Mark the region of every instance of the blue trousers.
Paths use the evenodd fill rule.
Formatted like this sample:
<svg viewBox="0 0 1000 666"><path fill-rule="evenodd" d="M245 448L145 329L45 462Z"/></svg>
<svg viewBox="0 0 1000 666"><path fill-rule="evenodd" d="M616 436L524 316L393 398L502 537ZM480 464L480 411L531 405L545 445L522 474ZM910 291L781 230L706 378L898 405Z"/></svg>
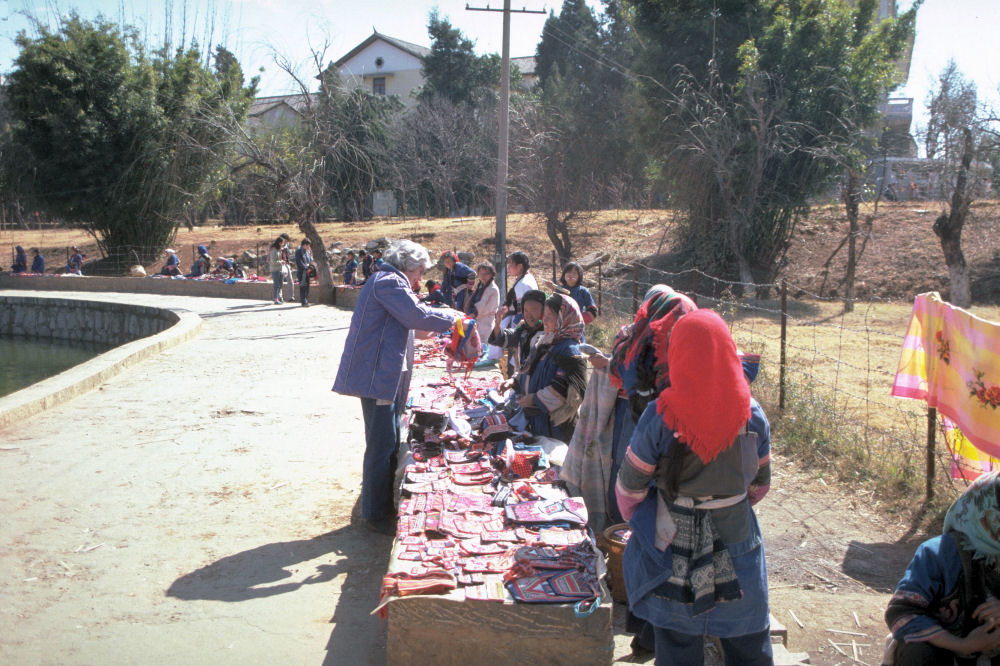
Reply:
<svg viewBox="0 0 1000 666"><path fill-rule="evenodd" d="M272 283L273 288L272 291L272 300L276 301L281 299L281 290L283 282L283 272L281 271L271 273Z"/></svg>
<svg viewBox="0 0 1000 666"><path fill-rule="evenodd" d="M612 463L610 481L607 500L609 522L613 524L624 522L619 510L615 488L618 472L624 459L625 455L635 424L632 420L628 398L618 397L615 406L612 445Z"/></svg>
<svg viewBox="0 0 1000 666"><path fill-rule="evenodd" d="M678 633L662 627L654 627L655 638L656 666L680 665L687 666L701 666L704 662L704 641L702 636ZM768 628L761 632L738 637L720 638L727 666L773 666L773 655Z"/></svg>
<svg viewBox="0 0 1000 666"><path fill-rule="evenodd" d="M370 521L395 517L394 494L394 483L400 437L400 412L395 403L387 405L377 405L374 398L360 398L365 428L366 446L363 461L363 472L361 498L361 513L363 518Z"/></svg>
<svg viewBox="0 0 1000 666"><path fill-rule="evenodd" d="M298 272L299 289L300 295L300 300L305 303L308 302L309 291L310 287L308 274L306 270L300 270Z"/></svg>

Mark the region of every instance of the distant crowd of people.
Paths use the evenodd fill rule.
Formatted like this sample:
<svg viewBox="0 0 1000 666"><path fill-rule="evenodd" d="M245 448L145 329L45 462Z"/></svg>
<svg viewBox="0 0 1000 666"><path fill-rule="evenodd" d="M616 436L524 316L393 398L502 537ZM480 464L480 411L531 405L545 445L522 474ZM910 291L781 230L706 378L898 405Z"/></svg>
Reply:
<svg viewBox="0 0 1000 666"><path fill-rule="evenodd" d="M27 251L20 245L16 245L15 250L15 255L11 266L10 273L15 274L45 274L46 270L45 258L38 248L31 248L32 258L29 268ZM70 255L66 265L58 273L81 275L84 260L86 255L81 252L77 246L71 246Z"/></svg>

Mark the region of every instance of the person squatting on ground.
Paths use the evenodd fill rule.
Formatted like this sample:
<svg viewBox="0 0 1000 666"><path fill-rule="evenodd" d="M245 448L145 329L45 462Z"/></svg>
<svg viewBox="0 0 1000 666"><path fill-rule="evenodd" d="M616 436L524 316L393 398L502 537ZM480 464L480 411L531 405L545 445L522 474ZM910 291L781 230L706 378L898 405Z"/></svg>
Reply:
<svg viewBox="0 0 1000 666"><path fill-rule="evenodd" d="M311 242L307 239L303 239L294 254L296 264L300 298L303 307L309 307L309 303L308 299L310 287L310 278L309 274L313 259L311 252Z"/></svg>
<svg viewBox="0 0 1000 666"><path fill-rule="evenodd" d="M27 256L25 251L22 246L19 245L15 247L15 258L11 268L11 273L27 273Z"/></svg>
<svg viewBox="0 0 1000 666"><path fill-rule="evenodd" d="M361 515L376 532L395 535L394 480L400 436L400 420L408 396L414 355L414 331L447 332L463 315L451 309L434 308L419 302L415 293L425 271L433 265L426 250L418 244L404 240L392 244L380 271L374 273L360 290L333 388L337 393L360 397L365 430L366 446L364 455L361 500Z"/></svg>
<svg viewBox="0 0 1000 666"><path fill-rule="evenodd" d="M770 430L765 414L752 398L735 345L723 319L710 310L698 310L685 315L673 327L667 352L671 384L645 409L636 426L617 479L618 507L633 529L622 559L630 610L654 626L656 664L703 664L703 635L719 637L727 666L753 666L773 663L770 639L766 564L761 533L752 507L770 488Z"/></svg>
<svg viewBox="0 0 1000 666"><path fill-rule="evenodd" d="M520 388L513 380L527 364L532 350L543 333L542 314L547 297L544 291L530 290L523 295L522 302L523 319L513 328L501 328L501 321L504 317L504 311L499 309L494 318L494 325L487 342L502 349L507 349L514 371L505 384L505 389L511 387Z"/></svg>
<svg viewBox="0 0 1000 666"><path fill-rule="evenodd" d="M174 250L170 248L163 250L167 255L166 261L160 272L161 275L170 276L177 276L181 275L179 266L180 262L179 258Z"/></svg>
<svg viewBox="0 0 1000 666"><path fill-rule="evenodd" d="M82 275L82 267L85 256L78 248L77 246L72 246L71 251L72 253L64 270L64 273L69 274Z"/></svg>
<svg viewBox="0 0 1000 666"><path fill-rule="evenodd" d="M45 261L44 256L41 255L38 248L32 248L33 258L31 268L31 273L40 274L44 274L45 270Z"/></svg>
<svg viewBox="0 0 1000 666"><path fill-rule="evenodd" d="M440 283L432 279L428 279L424 286L427 292L419 298L421 301L430 305L437 306L444 306L446 305L444 297L440 287Z"/></svg>
<svg viewBox="0 0 1000 666"><path fill-rule="evenodd" d="M211 271L212 259L205 245L200 244L196 247L198 255L191 267L191 271L184 277L191 278L198 277L206 275Z"/></svg>
<svg viewBox="0 0 1000 666"><path fill-rule="evenodd" d="M884 615L892 634L881 663L900 666L1000 664L1000 516L1000 471L981 475L955 502L946 513L942 534L924 542L918 547L891 599Z"/></svg>
<svg viewBox="0 0 1000 666"><path fill-rule="evenodd" d="M572 298L555 293L546 300L542 316L544 333L532 353L527 371L521 376L518 403L524 410L531 434L554 438L566 442L570 441L586 386L586 360L578 347L584 326L578 307Z"/></svg>

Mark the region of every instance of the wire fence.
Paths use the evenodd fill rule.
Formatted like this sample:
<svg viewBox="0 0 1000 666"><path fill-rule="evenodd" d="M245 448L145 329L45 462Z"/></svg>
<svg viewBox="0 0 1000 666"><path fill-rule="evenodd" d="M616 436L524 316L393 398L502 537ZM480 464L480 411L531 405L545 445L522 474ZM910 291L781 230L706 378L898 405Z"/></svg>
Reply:
<svg viewBox="0 0 1000 666"><path fill-rule="evenodd" d="M890 393L911 314L912 302L884 299L853 301L853 311L846 310L843 299L824 297L792 281L768 284L749 284L721 279L694 268L674 273L640 263L616 264L599 263L587 267L587 284L599 308L598 326L588 326L588 341L608 346L621 325L631 321L649 287L663 283L691 297L701 307L710 307L725 318L741 351L762 354L761 370L753 386L753 393L777 419L780 445L815 464L821 472L829 471L846 480L876 482L901 495L912 495L922 488L929 501L937 490L955 491L950 475L952 457L947 448L936 443L943 426L923 402L892 397Z"/></svg>

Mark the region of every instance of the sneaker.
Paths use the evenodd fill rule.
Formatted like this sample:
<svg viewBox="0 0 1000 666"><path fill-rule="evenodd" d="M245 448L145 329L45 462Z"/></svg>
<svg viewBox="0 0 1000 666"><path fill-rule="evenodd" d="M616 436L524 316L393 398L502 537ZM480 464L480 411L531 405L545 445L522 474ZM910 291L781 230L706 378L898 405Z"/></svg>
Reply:
<svg viewBox="0 0 1000 666"><path fill-rule="evenodd" d="M275 304L281 304L281 301L278 299L276 299L272 302Z"/></svg>
<svg viewBox="0 0 1000 666"><path fill-rule="evenodd" d="M302 307L309 307L310 305L308 301L304 301L301 303Z"/></svg>
<svg viewBox="0 0 1000 666"><path fill-rule="evenodd" d="M484 358L475 363L473 367L476 369L482 369L494 367L498 361L492 359Z"/></svg>

